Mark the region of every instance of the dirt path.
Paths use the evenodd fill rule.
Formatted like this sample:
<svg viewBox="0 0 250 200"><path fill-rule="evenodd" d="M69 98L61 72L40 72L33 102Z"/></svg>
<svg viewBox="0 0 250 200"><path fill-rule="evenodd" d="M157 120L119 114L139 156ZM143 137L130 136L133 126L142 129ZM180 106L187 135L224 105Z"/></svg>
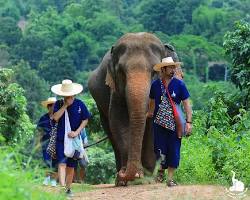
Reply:
<svg viewBox="0 0 250 200"><path fill-rule="evenodd" d="M97 189L88 192L84 192L74 193L72 200L224 200L241 199L239 198L232 198L227 195L226 188L221 186L205 185L191 185L179 186L170 188L163 184L151 184L147 185L133 185L126 187L114 187L114 185L101 185L93 186ZM250 195L249 193L242 199L246 200L250 200Z"/></svg>

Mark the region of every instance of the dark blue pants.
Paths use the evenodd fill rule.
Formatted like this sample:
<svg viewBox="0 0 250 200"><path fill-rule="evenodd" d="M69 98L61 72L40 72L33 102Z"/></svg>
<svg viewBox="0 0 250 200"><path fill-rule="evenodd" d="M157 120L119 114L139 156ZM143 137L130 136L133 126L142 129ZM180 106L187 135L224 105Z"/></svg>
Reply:
<svg viewBox="0 0 250 200"><path fill-rule="evenodd" d="M158 159L162 156L159 154L164 154L165 158L161 163L163 169L170 167L174 168L178 168L180 159L180 155L181 139L178 138L176 132L172 131L154 123L153 125L154 137L154 149L157 159Z"/></svg>

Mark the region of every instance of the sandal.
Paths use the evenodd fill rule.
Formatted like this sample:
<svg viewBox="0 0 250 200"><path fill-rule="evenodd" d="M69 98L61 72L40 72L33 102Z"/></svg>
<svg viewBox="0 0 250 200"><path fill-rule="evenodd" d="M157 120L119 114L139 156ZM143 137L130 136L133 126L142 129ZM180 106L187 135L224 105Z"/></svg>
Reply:
<svg viewBox="0 0 250 200"><path fill-rule="evenodd" d="M156 179L156 182L161 183L164 181L164 171L165 170L162 169L158 170L158 171Z"/></svg>
<svg viewBox="0 0 250 200"><path fill-rule="evenodd" d="M167 182L167 186L170 187L177 186L178 185L174 180L170 180Z"/></svg>

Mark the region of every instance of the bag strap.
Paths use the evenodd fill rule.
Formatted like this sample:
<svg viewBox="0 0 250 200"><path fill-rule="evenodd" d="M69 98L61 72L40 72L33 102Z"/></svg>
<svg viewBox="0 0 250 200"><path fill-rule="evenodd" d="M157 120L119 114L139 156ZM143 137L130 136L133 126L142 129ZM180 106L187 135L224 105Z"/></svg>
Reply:
<svg viewBox="0 0 250 200"><path fill-rule="evenodd" d="M177 134L178 138L182 138L183 129L179 114L174 102L173 101L171 97L167 87L166 84L165 80L162 80L163 83L165 88L171 104L173 109L173 114L175 119L177 130Z"/></svg>
<svg viewBox="0 0 250 200"><path fill-rule="evenodd" d="M162 95L167 96L166 91L164 85L164 84L160 78L161 87L162 93Z"/></svg>

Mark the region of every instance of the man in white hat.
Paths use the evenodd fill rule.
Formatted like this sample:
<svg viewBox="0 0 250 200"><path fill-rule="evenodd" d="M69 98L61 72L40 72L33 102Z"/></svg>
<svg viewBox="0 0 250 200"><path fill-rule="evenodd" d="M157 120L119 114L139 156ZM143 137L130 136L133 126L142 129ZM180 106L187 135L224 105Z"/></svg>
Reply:
<svg viewBox="0 0 250 200"><path fill-rule="evenodd" d="M191 135L192 123L192 113L190 104L189 99L190 95L183 81L180 80L174 77L176 67L180 67L181 63L173 61L172 57L167 57L162 59L162 62L155 65L154 70L161 73L161 78L156 80L152 83L150 91L149 108L147 115L147 117L153 117L154 121L153 125L154 135L154 150L157 157L159 160L161 157L161 166L158 175L157 180L162 183L163 179L164 169L168 169L168 177L167 184L169 187L177 185L173 178L174 172L178 167L180 158L181 136L177 129L177 121L174 116L174 108L177 108L182 101L184 108L186 116L186 123L183 123L184 128L187 135Z"/></svg>
<svg viewBox="0 0 250 200"><path fill-rule="evenodd" d="M77 161L72 158L67 158L64 154L64 142L65 134L68 134L68 137L73 138L78 136L83 128L87 125L90 114L85 104L80 100L75 98L75 94L76 95L82 92L83 88L81 84L74 83L70 80L63 80L61 85L59 84L52 86L51 91L56 94L64 97L63 102L60 100L55 103L53 119L58 123L57 130L56 153L57 159L59 164L58 167L59 181L62 186L66 186L66 193L71 196L71 186L73 179L74 171L74 167L76 167ZM66 133L65 127L67 126L65 118L65 113L67 110L67 115L70 123L71 131ZM62 103L62 106L59 105Z"/></svg>
<svg viewBox="0 0 250 200"><path fill-rule="evenodd" d="M38 124L37 125L37 129L39 132L39 140L41 144L43 157L45 164L51 169L55 169L56 167L56 160L51 158L49 154L46 152L46 148L47 149L50 137L50 133L52 126L52 120L54 105L56 101L56 98L54 97L49 97L48 99L41 102L41 104L44 108L48 109L48 113L44 114L39 120ZM43 182L44 186L45 185L51 184L52 186L56 186L56 178L57 178L55 173L47 173L47 176Z"/></svg>

